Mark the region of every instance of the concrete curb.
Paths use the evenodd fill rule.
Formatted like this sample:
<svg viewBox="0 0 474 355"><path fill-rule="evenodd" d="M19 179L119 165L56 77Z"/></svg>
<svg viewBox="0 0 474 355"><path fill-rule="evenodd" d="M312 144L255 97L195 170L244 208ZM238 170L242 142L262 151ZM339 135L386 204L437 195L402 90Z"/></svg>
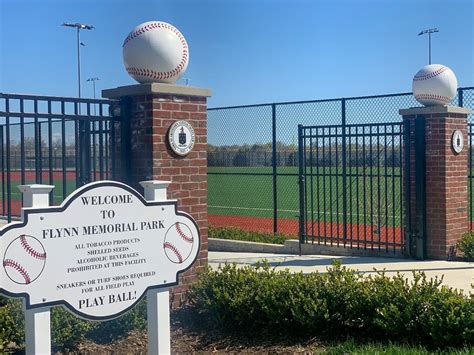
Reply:
<svg viewBox="0 0 474 355"><path fill-rule="evenodd" d="M209 251L226 252L266 253L277 254L288 254L299 255L300 247L298 240L286 240L284 245L263 243L259 243L244 241L209 238L208 245ZM331 255L354 256L386 257L401 258L405 258L401 253L397 253L381 251L375 251L339 246L335 246L312 244L303 244L301 247L301 255Z"/></svg>
<svg viewBox="0 0 474 355"><path fill-rule="evenodd" d="M230 252L238 252L259 253L263 253L284 254L288 253L283 245L276 244L262 243L234 240L221 239L213 238L208 238L208 245L209 251Z"/></svg>

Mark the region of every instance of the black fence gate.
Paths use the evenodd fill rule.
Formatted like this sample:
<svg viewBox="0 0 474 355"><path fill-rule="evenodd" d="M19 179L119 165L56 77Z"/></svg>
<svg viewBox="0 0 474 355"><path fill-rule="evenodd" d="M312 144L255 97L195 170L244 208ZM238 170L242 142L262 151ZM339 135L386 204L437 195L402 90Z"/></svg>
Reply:
<svg viewBox="0 0 474 355"><path fill-rule="evenodd" d="M50 197L50 204L58 204L71 192L80 186L91 181L117 178L115 152L111 152L116 135L114 122L119 119L112 116L110 111L117 105L117 101L100 99L89 99L9 94L0 93L0 164L1 168L0 185L0 214L10 222L13 216L19 216L22 202L22 198L17 186L25 184L40 183L56 185Z"/></svg>
<svg viewBox="0 0 474 355"><path fill-rule="evenodd" d="M403 194L404 174L402 167L404 139L404 123L399 122L364 124L345 124L344 120L342 125L310 126L299 126L299 161L300 209L299 234L301 243L309 243L361 249L402 255L405 249L405 202Z"/></svg>

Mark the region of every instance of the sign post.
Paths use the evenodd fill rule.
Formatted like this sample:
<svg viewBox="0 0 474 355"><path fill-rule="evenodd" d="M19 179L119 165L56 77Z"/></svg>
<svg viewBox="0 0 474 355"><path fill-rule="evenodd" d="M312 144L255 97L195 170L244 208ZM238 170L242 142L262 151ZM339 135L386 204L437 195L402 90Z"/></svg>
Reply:
<svg viewBox="0 0 474 355"><path fill-rule="evenodd" d="M147 310L148 350L149 354L171 354L170 323L169 288L164 288L156 290L152 289L147 292ZM167 188L171 182L167 181L159 181L145 181L140 183L144 190L144 196L147 201L165 201L167 198Z"/></svg>
<svg viewBox="0 0 474 355"><path fill-rule="evenodd" d="M50 318L50 307L45 307L34 309L27 309L25 302L23 302L25 317L25 332L26 354L51 354L51 341ZM36 185L23 185L17 186L22 193L23 199L23 207L45 207L49 206L49 193L53 190L54 186L48 185ZM23 212L22 214L22 220L24 220Z"/></svg>

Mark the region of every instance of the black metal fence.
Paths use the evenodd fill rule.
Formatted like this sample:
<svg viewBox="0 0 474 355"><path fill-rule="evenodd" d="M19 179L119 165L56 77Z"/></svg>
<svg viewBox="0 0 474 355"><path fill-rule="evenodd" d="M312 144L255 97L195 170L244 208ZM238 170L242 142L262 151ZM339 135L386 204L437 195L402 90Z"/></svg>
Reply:
<svg viewBox="0 0 474 355"><path fill-rule="evenodd" d="M348 125L402 122L399 109L419 106L411 93L293 102L214 108L208 109L208 138L209 150L208 159L209 205L208 209L210 223L216 225L231 225L276 233L298 235L298 216L299 212L297 152L298 136L297 127L300 123L305 126L320 126L341 125L344 120ZM452 105L463 106L474 110L474 87L459 88ZM398 147L394 147L395 160L391 162L389 153L387 163L396 167L400 166ZM327 156L318 157L320 165L328 168L329 163ZM365 160L366 165L370 163L368 156L350 157L350 159ZM378 162L371 162L372 166L377 166ZM474 193L470 187L470 196ZM468 119L473 120L473 114Z"/></svg>
<svg viewBox="0 0 474 355"><path fill-rule="evenodd" d="M216 225L229 225L294 235L298 234L299 199L298 188L298 125L313 126L340 125L344 120L347 125L402 122L397 110L418 105L410 92L399 94L361 97L214 108L208 109L208 153L209 209L210 223ZM56 185L53 199L59 201L76 187L92 180L114 178L117 169L114 155L110 150L116 137L114 119L109 112L116 101L42 96L7 94L0 93L0 164L2 171L0 178L1 215L9 216L19 214L19 194L16 185L28 183L48 183ZM458 94L451 104L474 109L474 87L458 88ZM469 201L473 201L472 145L473 129L469 126ZM373 161L367 154L351 152L348 159L357 165L362 160L366 166L376 167L379 162ZM397 168L400 164L398 147L394 146L388 151L386 163ZM320 154L313 163L326 168L335 167L333 159L327 154ZM470 213L471 220L474 213L471 202Z"/></svg>
<svg viewBox="0 0 474 355"><path fill-rule="evenodd" d="M7 217L10 222L12 216L19 215L22 201L17 186L30 183L44 183L57 186L50 197L52 203L58 203L77 187L91 181L108 179L112 177L115 171L115 162L114 155L109 152L115 138L113 120L109 113L109 109L116 101L97 99L87 99L9 94L0 93L0 165L2 170L0 178L1 209L0 214Z"/></svg>
<svg viewBox="0 0 474 355"><path fill-rule="evenodd" d="M299 126L299 147L300 229L299 234L302 242L334 246L346 246L352 248L397 253L401 253L404 246L403 220L404 214L403 184L401 167L404 131L404 124L400 122L391 123L314 126Z"/></svg>

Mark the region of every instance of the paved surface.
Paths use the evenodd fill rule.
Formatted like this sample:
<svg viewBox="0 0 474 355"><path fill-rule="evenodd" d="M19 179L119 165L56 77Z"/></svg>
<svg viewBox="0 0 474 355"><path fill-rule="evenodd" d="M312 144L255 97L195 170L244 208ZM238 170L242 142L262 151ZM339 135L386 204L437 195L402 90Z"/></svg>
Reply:
<svg viewBox="0 0 474 355"><path fill-rule="evenodd" d="M443 284L455 288L462 290L465 294L474 293L474 288L471 287L471 283L474 283L474 263L470 262L446 261L419 261L403 259L364 257L331 256L313 255L306 255L302 256L292 255L270 254L214 252L209 252L209 265L214 269L225 262L234 263L241 266L248 265L252 265L259 261L266 259L270 265L280 269L288 269L295 272L302 271L306 273L317 271L324 272L334 259L340 259L343 265L367 274L374 273L374 268L378 270L385 270L387 275L394 275L399 272L405 275L408 279L412 279L412 270L424 271L429 278L444 275Z"/></svg>

